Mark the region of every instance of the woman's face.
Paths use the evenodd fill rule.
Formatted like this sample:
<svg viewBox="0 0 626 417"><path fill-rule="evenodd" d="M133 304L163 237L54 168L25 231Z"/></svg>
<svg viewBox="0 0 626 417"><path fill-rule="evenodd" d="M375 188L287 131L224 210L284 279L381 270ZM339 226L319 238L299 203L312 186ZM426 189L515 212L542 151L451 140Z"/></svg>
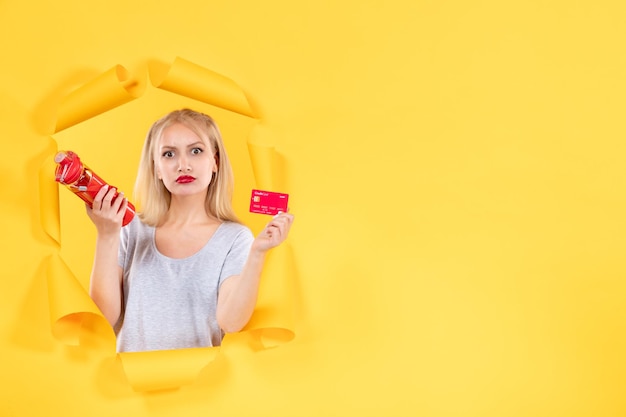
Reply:
<svg viewBox="0 0 626 417"><path fill-rule="evenodd" d="M211 181L213 173L217 171L216 159L209 144L183 124L177 123L166 128L157 144L154 158L156 171L159 178L172 195L192 195L200 193L205 194Z"/></svg>

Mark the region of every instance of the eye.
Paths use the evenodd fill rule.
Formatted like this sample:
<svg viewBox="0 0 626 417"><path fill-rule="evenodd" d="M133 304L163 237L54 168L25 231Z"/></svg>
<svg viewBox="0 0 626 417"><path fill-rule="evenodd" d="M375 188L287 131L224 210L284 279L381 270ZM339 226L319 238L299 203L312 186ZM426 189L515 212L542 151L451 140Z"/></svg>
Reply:
<svg viewBox="0 0 626 417"><path fill-rule="evenodd" d="M194 147L191 151L192 154L197 155L203 152L203 149L196 147L195 149Z"/></svg>
<svg viewBox="0 0 626 417"><path fill-rule="evenodd" d="M171 151L167 151L163 152L162 156L166 158L172 158L173 156L173 152Z"/></svg>

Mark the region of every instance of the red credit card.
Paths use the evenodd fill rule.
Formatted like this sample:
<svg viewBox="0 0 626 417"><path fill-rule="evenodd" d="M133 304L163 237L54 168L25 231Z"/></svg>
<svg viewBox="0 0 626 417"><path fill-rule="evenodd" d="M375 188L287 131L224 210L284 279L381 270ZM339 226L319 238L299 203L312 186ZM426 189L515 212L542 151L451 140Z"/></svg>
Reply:
<svg viewBox="0 0 626 417"><path fill-rule="evenodd" d="M287 212L289 195L287 194L253 189L250 202L250 212L255 213L273 215L277 214L279 211L283 212Z"/></svg>

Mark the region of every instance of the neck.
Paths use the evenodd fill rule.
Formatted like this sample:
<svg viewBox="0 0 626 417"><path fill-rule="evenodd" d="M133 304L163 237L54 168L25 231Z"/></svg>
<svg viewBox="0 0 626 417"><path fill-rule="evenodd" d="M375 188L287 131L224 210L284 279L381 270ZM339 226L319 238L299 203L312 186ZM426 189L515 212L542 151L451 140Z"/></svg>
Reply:
<svg viewBox="0 0 626 417"><path fill-rule="evenodd" d="M207 213L205 206L205 197L202 195L196 195L194 196L186 196L182 197L178 196L172 196L169 209L161 225L184 225L204 223L215 219Z"/></svg>

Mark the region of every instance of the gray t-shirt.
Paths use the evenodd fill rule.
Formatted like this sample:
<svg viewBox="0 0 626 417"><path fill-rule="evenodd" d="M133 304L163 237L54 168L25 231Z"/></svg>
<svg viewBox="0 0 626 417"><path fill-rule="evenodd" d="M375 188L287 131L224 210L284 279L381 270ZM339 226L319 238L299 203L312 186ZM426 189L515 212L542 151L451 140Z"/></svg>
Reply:
<svg viewBox="0 0 626 417"><path fill-rule="evenodd" d="M220 285L228 277L240 274L247 259L253 239L251 231L245 226L231 222L222 223L204 247L190 257L179 259L166 257L157 250L155 242L155 228L145 225L136 217L130 224L122 228L119 255L119 263L123 270L123 298L122 315L116 327L118 352L177 349L196 347L219 346L224 335L217 323L216 314L217 298Z"/></svg>

